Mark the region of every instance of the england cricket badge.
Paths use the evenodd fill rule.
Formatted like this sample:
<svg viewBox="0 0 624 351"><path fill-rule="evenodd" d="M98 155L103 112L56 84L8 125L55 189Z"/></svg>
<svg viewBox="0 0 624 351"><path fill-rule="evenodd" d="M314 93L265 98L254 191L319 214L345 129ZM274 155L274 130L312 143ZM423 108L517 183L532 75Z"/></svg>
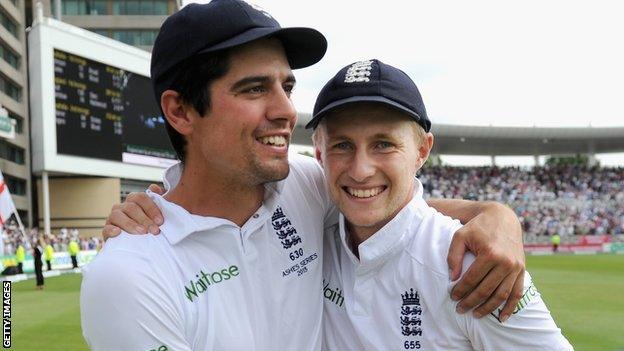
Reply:
<svg viewBox="0 0 624 351"><path fill-rule="evenodd" d="M272 225L274 230L284 249L290 249L295 246L301 243L302 241L295 228L284 212L282 208L278 206L274 212L272 216Z"/></svg>
<svg viewBox="0 0 624 351"><path fill-rule="evenodd" d="M401 333L404 338L403 341L403 345L405 349L421 349L422 325L421 317L422 315L422 309L418 292L411 288L403 294L401 294L402 300L400 315L400 321Z"/></svg>

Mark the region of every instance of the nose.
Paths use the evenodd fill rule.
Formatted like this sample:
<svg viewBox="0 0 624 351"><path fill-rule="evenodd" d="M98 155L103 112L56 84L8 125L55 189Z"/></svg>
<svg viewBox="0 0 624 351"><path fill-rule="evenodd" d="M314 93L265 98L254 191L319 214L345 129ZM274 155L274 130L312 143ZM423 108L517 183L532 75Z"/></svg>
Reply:
<svg viewBox="0 0 624 351"><path fill-rule="evenodd" d="M364 148L359 148L354 152L352 160L349 166L348 174L355 182L361 183L365 182L375 174L375 170L376 168L373 160Z"/></svg>
<svg viewBox="0 0 624 351"><path fill-rule="evenodd" d="M272 120L288 120L290 127L294 126L297 118L297 113L293 103L290 97L290 93L288 92L280 85L280 86L273 90L275 92L271 95L269 104L267 108L267 119Z"/></svg>

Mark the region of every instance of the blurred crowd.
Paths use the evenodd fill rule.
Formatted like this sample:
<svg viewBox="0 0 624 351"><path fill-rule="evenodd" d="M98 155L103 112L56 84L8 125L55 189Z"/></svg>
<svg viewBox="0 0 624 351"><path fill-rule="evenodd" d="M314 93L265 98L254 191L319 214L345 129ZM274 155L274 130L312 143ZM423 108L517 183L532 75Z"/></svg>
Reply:
<svg viewBox="0 0 624 351"><path fill-rule="evenodd" d="M47 245L51 245L55 252L64 252L68 251L69 244L73 240L77 242L81 251L91 250L95 250L99 248L101 244L101 240L96 237L86 238L80 237L78 229L61 228L58 234L45 234L40 232L38 228L26 229L26 237L22 234L20 229L13 219L3 227L2 239L4 242L4 250L3 255L13 255L20 244L24 246L25 250L30 252L33 242L41 243Z"/></svg>
<svg viewBox="0 0 624 351"><path fill-rule="evenodd" d="M422 169L419 176L425 191L425 197L437 197L495 201L507 204L516 212L522 224L526 238L549 236L557 234L563 238L575 235L592 235L611 234L623 237L624 231L624 168L609 168L578 166L557 166L526 168L516 167L465 167L429 166ZM14 254L19 243L23 243L26 250L30 250L31 243L41 238L57 252L67 251L70 242L75 239L81 250L98 250L102 242L97 237L81 238L77 229L62 228L59 233L42 235L37 228L27 229L27 241L23 238L18 227L14 221L9 221L4 227L2 238L4 242L4 255Z"/></svg>
<svg viewBox="0 0 624 351"><path fill-rule="evenodd" d="M540 236L558 234L562 236L579 235L624 234L624 168L607 168L580 166L558 166L527 168L513 167L457 167L435 166L423 168L419 177L425 190L426 197L460 198L474 200L488 200L502 202L512 207L519 217L526 236Z"/></svg>

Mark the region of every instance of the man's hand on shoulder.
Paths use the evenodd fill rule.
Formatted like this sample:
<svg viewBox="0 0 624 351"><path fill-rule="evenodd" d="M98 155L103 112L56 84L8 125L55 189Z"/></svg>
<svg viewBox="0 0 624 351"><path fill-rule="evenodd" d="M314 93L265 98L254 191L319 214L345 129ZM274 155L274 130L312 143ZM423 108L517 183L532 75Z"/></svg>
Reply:
<svg viewBox="0 0 624 351"><path fill-rule="evenodd" d="M159 234L160 230L158 226L163 224L164 219L160 210L152 199L145 192L133 192L127 197L125 202L113 206L104 226L102 233L104 240L114 237L120 234L122 230L131 234ZM155 184L150 184L149 190L158 194L164 194L165 190Z"/></svg>
<svg viewBox="0 0 624 351"><path fill-rule="evenodd" d="M451 293L454 300L460 300L457 306L458 313L462 313L474 309L473 314L478 318L487 315L505 303L500 313L501 321L505 321L513 312L522 295L525 265L521 226L514 212L506 206L493 202L479 203L481 210L460 229L455 234L449 250L448 263L451 270L451 278L456 281L461 275L463 257L466 251L470 251L475 255L476 259L454 287Z"/></svg>

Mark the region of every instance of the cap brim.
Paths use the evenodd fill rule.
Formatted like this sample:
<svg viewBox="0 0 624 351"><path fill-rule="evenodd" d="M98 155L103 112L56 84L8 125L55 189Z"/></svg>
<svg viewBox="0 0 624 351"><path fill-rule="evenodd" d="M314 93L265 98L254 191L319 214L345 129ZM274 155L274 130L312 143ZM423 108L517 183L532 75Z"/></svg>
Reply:
<svg viewBox="0 0 624 351"><path fill-rule="evenodd" d="M267 37L272 36L279 38L284 47L288 61L292 69L297 69L310 66L321 60L327 49L327 42L324 36L318 31L312 28L294 27L292 28L253 28L217 45L202 50L198 53L208 53L234 47Z"/></svg>
<svg viewBox="0 0 624 351"><path fill-rule="evenodd" d="M338 107L349 104L363 102L375 102L384 104L397 109L407 114L420 124L422 123L421 118L418 114L387 98L380 96L355 96L335 101L329 104L324 108L313 116L313 118L305 126L306 129L315 128L323 117L330 111Z"/></svg>

